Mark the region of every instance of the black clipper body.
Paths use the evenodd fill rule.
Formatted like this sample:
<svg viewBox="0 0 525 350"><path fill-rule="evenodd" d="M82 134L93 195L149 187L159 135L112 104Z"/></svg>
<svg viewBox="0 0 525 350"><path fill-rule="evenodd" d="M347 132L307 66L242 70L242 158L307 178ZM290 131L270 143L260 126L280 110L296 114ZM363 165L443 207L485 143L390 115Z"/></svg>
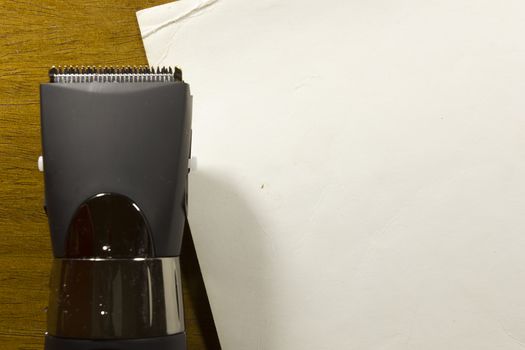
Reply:
<svg viewBox="0 0 525 350"><path fill-rule="evenodd" d="M188 85L182 81L180 70L143 68L72 68L54 69L50 71L50 83L41 85L41 120L45 189L45 202L50 226L54 259L50 283L51 290L48 311L48 331L46 337L46 350L93 350L97 349L130 350L186 350L179 259L186 214L188 161L190 156L191 130L191 97Z"/></svg>

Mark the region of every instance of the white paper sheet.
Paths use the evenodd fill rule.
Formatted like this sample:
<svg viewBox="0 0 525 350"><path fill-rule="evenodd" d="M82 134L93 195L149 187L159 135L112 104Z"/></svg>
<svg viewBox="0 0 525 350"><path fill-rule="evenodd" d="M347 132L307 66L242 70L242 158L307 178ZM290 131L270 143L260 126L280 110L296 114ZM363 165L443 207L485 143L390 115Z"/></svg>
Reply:
<svg viewBox="0 0 525 350"><path fill-rule="evenodd" d="M200 164L190 177L190 222L223 350L457 349L522 349L525 345L525 67L525 1L452 0L434 1L407 0L383 1L227 0L211 1L183 0L137 13L150 65L180 65L194 95L193 152Z"/></svg>

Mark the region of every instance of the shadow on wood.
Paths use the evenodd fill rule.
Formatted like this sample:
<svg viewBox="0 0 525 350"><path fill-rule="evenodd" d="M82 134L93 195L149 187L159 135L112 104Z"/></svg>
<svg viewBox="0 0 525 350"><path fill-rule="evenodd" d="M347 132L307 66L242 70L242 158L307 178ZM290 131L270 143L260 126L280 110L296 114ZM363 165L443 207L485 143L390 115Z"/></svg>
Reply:
<svg viewBox="0 0 525 350"><path fill-rule="evenodd" d="M185 290L185 311L189 311L192 313L186 316L186 322L191 324L187 326L197 327L200 330L206 350L221 350L218 336L201 272L190 228L186 221L181 253L181 266L183 282L183 287Z"/></svg>

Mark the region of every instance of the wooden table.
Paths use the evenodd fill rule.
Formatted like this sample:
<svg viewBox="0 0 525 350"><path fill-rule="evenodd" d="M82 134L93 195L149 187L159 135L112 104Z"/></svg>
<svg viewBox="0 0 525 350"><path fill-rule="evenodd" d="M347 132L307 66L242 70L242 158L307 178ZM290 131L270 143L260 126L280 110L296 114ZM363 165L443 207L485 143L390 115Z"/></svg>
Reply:
<svg viewBox="0 0 525 350"><path fill-rule="evenodd" d="M37 169L37 158L41 153L39 119L39 83L48 81L47 72L51 65L138 65L147 64L135 16L137 10L163 3L163 1L139 0L27 1L3 0L0 6L0 349L42 349L48 291L48 279L52 254L46 217L43 211L43 176ZM185 304L189 349L217 349L218 345L190 236L186 236L182 261L185 289Z"/></svg>

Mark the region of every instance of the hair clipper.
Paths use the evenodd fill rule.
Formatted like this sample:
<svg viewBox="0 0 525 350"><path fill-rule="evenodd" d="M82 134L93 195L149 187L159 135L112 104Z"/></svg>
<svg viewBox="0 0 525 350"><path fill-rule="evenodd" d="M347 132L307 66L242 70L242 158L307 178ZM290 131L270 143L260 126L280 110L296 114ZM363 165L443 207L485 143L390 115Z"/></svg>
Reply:
<svg viewBox="0 0 525 350"><path fill-rule="evenodd" d="M179 69L142 67L136 68L67 67L50 69L50 82L41 85L41 122L46 211L48 216L54 257L50 281L50 295L47 317L46 350L151 350L186 350L179 256L186 217L188 164L191 140L191 93Z"/></svg>

